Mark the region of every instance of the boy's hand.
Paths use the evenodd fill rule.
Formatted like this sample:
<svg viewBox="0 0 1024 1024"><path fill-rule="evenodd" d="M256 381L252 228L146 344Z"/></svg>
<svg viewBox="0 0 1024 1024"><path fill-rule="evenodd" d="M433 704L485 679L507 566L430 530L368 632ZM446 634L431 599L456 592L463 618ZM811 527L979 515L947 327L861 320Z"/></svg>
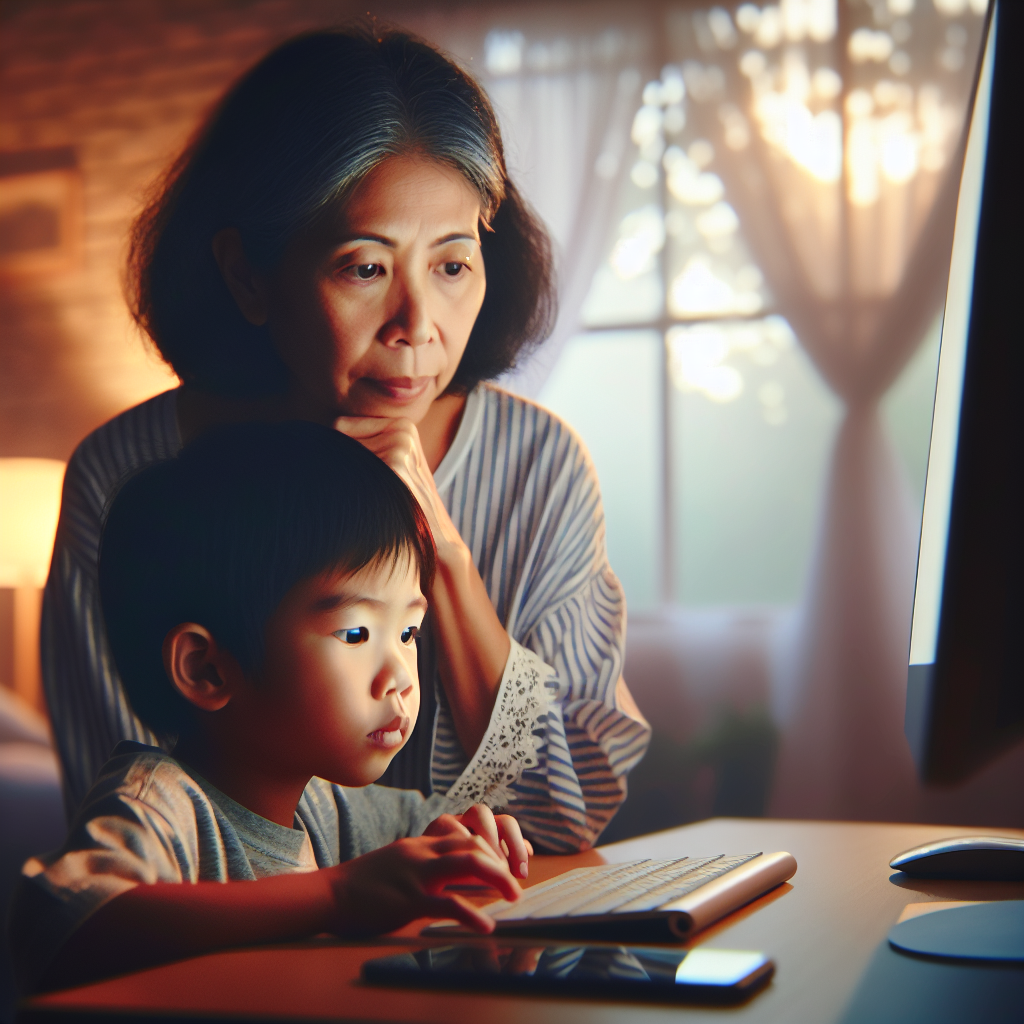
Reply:
<svg viewBox="0 0 1024 1024"><path fill-rule="evenodd" d="M324 871L329 876L335 904L335 919L331 930L345 936L377 934L393 930L419 917L454 918L472 929L486 934L494 930L493 921L465 899L453 893L441 893L448 884L460 882L482 882L497 889L506 900L516 901L523 891L509 872L505 859L494 851L487 841L463 829L463 835L450 830L443 834L404 839Z"/></svg>
<svg viewBox="0 0 1024 1024"><path fill-rule="evenodd" d="M482 804L476 804L460 815L445 814L434 820L424 831L424 835L431 836L456 835L462 836L475 835L484 839L495 853L507 861L510 873L524 879L528 877L528 859L534 852L531 843L523 837L517 820L509 815L494 815L490 808Z"/></svg>

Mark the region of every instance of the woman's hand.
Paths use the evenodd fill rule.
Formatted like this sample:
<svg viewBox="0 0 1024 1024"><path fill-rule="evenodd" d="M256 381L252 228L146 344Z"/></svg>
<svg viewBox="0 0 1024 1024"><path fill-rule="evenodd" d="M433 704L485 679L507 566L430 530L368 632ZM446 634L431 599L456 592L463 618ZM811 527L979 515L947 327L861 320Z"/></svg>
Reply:
<svg viewBox="0 0 1024 1024"><path fill-rule="evenodd" d="M459 534L440 497L415 424L411 420L364 417L341 417L335 421L335 428L356 439L385 462L403 479L418 501L428 521L438 552L437 571L429 596L432 628L437 640L438 666L459 740L465 753L472 758L486 732L511 646L509 635L496 615L485 586L473 562L471 552Z"/></svg>
<svg viewBox="0 0 1024 1024"><path fill-rule="evenodd" d="M453 918L476 931L486 934L494 930L493 920L461 896L441 891L451 883L482 882L498 890L506 900L516 901L523 891L510 873L505 859L482 836L470 834L464 827L461 835L452 828L439 834L403 839L327 870L335 897L335 922L330 929L343 936L367 935L390 931L420 917Z"/></svg>
<svg viewBox="0 0 1024 1024"><path fill-rule="evenodd" d="M465 545L446 510L438 493L428 461L424 453L417 425L410 420L401 418L367 417L340 417L335 422L335 429L357 440L376 455L398 474L414 494L426 517L438 549L439 558L445 559L448 547L465 549Z"/></svg>
<svg viewBox="0 0 1024 1024"><path fill-rule="evenodd" d="M528 859L534 852L531 843L523 837L517 820L509 815L494 815L490 808L482 804L476 804L460 815L445 814L436 819L425 829L424 836L460 835L464 836L475 835L485 839L491 849L505 859L512 874L524 879L528 877Z"/></svg>

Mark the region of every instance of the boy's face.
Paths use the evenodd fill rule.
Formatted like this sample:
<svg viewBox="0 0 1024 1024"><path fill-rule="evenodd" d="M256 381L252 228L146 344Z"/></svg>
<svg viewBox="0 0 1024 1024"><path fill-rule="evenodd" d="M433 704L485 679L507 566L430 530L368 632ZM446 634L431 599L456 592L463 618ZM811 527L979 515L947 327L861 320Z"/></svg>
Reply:
<svg viewBox="0 0 1024 1024"><path fill-rule="evenodd" d="M263 766L284 775L305 774L349 786L364 786L377 780L410 736L420 707L415 637L426 609L414 558L403 554L395 565L369 566L353 574L332 573L301 582L290 590L267 623L265 666L246 696L248 726L262 751Z"/></svg>

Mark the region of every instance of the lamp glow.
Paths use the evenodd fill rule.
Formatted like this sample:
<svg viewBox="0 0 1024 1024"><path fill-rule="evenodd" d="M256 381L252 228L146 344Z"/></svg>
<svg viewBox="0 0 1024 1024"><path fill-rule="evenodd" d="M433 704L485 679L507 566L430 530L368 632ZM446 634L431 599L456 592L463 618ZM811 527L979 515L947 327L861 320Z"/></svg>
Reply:
<svg viewBox="0 0 1024 1024"><path fill-rule="evenodd" d="M57 460L36 458L2 458L0 462L0 586L14 588L14 689L30 703L39 706L41 702L39 639L42 588L46 582L58 520L65 464Z"/></svg>

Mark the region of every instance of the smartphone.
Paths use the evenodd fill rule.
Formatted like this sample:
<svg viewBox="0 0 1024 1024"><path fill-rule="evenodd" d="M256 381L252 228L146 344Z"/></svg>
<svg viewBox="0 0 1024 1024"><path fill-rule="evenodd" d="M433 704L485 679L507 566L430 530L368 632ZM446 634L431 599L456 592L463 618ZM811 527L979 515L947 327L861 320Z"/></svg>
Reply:
<svg viewBox="0 0 1024 1024"><path fill-rule="evenodd" d="M542 945L481 942L420 949L365 962L361 974L366 983L392 986L574 995L593 999L612 998L688 1002L741 1002L757 992L770 980L776 965L760 952L698 948L687 950L660 947L556 944Z"/></svg>

